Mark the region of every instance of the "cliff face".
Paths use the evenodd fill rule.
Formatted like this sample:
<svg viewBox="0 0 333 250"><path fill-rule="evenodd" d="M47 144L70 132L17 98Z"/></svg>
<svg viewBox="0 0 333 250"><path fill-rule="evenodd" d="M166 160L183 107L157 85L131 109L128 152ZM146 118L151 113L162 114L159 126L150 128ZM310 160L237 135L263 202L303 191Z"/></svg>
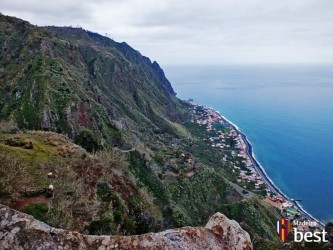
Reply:
<svg viewBox="0 0 333 250"><path fill-rule="evenodd" d="M177 129L173 124L181 119L181 110L183 106L176 97L170 83L157 63L142 55L125 43L118 43L108 38L82 29L65 27L36 27L25 21L16 18L0 15L0 49L1 53L0 64L0 119L10 119L15 121L21 129L47 130L66 134L71 138L86 136L80 132L89 130L89 133L100 147L122 143L120 132L116 125L126 118L128 123L133 125L131 129L143 129L160 130L177 134Z"/></svg>
<svg viewBox="0 0 333 250"><path fill-rule="evenodd" d="M205 227L187 227L176 229L167 230L162 232L131 236L100 236L84 235L76 232L53 228L40 221L36 220L31 216L13 210L3 205L0 205L0 245L1 249L100 249L98 250L107 249L221 249L248 250L253 249L249 234L241 228L239 224L234 220L230 220L221 213L217 213L212 216Z"/></svg>

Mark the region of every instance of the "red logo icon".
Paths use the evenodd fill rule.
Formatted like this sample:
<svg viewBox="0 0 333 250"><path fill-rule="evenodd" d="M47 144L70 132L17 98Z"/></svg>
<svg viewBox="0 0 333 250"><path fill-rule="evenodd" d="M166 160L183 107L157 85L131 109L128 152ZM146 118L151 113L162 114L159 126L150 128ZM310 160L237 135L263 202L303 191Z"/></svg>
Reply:
<svg viewBox="0 0 333 250"><path fill-rule="evenodd" d="M292 231L292 223L289 221L285 219L282 219L277 222L276 228L280 238L283 242L285 242L289 233Z"/></svg>

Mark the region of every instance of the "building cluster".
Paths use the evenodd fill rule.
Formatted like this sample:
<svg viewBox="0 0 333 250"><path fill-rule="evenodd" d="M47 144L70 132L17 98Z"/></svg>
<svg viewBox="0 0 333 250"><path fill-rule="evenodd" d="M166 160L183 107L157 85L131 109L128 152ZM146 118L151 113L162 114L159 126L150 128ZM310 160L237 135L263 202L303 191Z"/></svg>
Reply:
<svg viewBox="0 0 333 250"><path fill-rule="evenodd" d="M239 172L238 182L253 182L255 188L258 189L262 188L265 184L262 179L253 166L253 163L248 153L248 149L243 137L236 129L232 126L217 112L209 108L197 105L194 105L194 109L192 109L193 115L196 115L197 119L193 119L193 122L200 125L205 125L207 131L214 131L216 132L215 136L212 136L207 139L213 148L218 148L224 150L230 150L232 156L241 158L246 170L240 170L240 168L234 165L235 171ZM215 129L216 125L219 125L225 128L223 131ZM232 146L226 142L232 140L235 142ZM198 109L200 109L200 113Z"/></svg>
<svg viewBox="0 0 333 250"><path fill-rule="evenodd" d="M300 216L300 214L298 210L296 209L292 203L281 196L280 195L272 194L269 192L267 192L265 199L265 200L273 206L279 209L282 215L283 213L284 217L290 220L292 220Z"/></svg>
<svg viewBox="0 0 333 250"><path fill-rule="evenodd" d="M195 122L200 125L207 125L207 131L211 131L215 130L213 126L213 124L217 123L221 124L228 125L224 119L223 119L219 113L211 109L205 107L199 106L195 106L201 108L204 110L204 114L198 119ZM194 107L194 109L192 111L193 114L197 114L197 112Z"/></svg>
<svg viewBox="0 0 333 250"><path fill-rule="evenodd" d="M255 170L252 166L251 166L247 168L251 171L250 172L242 170L240 170L238 181L239 182L243 181L248 182L253 182L256 189L263 187L261 186L265 184L262 180L261 176Z"/></svg>

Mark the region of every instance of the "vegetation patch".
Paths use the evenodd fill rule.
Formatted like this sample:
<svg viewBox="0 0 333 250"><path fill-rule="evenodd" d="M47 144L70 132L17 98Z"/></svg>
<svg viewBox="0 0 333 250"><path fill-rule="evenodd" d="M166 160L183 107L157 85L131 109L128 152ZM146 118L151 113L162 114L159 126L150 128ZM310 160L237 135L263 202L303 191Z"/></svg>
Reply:
<svg viewBox="0 0 333 250"><path fill-rule="evenodd" d="M47 204L43 203L34 203L25 207L22 211L23 212L33 216L36 219L45 222L47 222L47 216L48 208Z"/></svg>

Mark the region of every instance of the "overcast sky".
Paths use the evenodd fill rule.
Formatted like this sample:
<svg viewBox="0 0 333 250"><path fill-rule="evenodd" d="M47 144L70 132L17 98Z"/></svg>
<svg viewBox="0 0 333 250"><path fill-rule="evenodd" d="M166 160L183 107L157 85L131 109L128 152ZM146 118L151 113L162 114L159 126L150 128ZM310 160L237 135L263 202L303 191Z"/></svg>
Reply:
<svg viewBox="0 0 333 250"><path fill-rule="evenodd" d="M109 34L116 41L125 41L140 52L163 65L184 64L269 63L295 63L299 62L328 63L333 63L333 0L181 0L51 0L0 0L0 11L4 14L18 17L37 25L78 26L103 34Z"/></svg>

